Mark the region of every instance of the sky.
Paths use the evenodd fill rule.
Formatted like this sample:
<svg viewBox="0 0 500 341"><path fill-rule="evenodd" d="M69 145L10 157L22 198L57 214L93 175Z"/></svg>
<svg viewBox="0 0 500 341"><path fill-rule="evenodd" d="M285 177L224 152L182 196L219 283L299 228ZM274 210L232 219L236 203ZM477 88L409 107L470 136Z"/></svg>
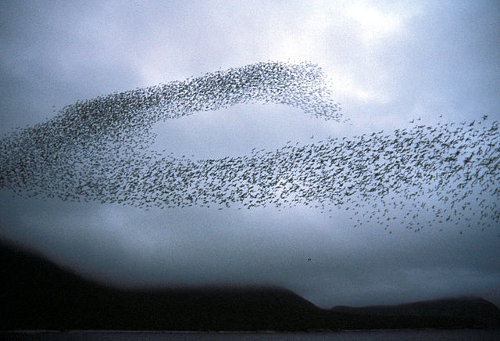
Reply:
<svg viewBox="0 0 500 341"><path fill-rule="evenodd" d="M325 73L334 98L348 122L316 119L295 108L277 104L242 104L157 123L154 130L159 134L153 148L205 159L249 154L253 148L278 149L291 140L305 145L331 136L340 138L410 127L410 120L420 118L422 124L436 125L439 120L450 123L477 120L486 113L490 120L499 120L500 94L500 5L493 1L115 1L1 1L0 12L0 133L3 137L17 127L29 126L49 120L63 107L84 99L201 76L206 73L268 61L296 63L306 61L319 65ZM455 226L426 229L418 233L394 225L390 234L373 222L354 229L345 208L335 209L331 218L312 207L299 205L279 211L272 206L246 210L193 207L148 210L99 202L80 203L55 199L22 198L3 188L0 192L0 238L30 248L59 264L88 278L121 287L208 285L271 285L289 288L319 306L391 304L452 296L479 295L500 305L500 225L484 231L471 228L461 235Z"/></svg>

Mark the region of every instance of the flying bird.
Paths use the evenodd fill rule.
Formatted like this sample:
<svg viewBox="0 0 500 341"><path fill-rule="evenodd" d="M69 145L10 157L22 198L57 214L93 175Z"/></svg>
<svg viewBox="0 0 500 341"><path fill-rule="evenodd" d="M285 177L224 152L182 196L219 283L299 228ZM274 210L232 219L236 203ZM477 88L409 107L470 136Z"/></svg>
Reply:
<svg viewBox="0 0 500 341"><path fill-rule="evenodd" d="M500 222L500 170L498 122L486 123L487 115L482 116L485 123L441 123L437 126L418 125L389 132L381 131L356 136L319 140L303 146L288 140L285 146L274 150L254 149L248 154L234 157L195 160L185 155L181 157L152 150L154 124L209 110L216 110L240 103L281 103L300 109L309 116L340 122L342 114L326 84L321 68L309 63L294 64L268 61L206 74L200 77L83 100L62 108L52 119L27 128L16 130L0 139L0 187L23 197L54 198L69 201L92 201L144 208L208 207L249 209L268 206L282 208L302 205L330 212L332 207L342 208L356 217L365 216L355 224L372 223L387 227L397 224L418 232L422 227L416 223L422 216L429 220L428 225L441 227L443 221L469 228L498 226ZM439 198L440 205L425 205L432 196ZM388 219L388 208L402 212Z"/></svg>

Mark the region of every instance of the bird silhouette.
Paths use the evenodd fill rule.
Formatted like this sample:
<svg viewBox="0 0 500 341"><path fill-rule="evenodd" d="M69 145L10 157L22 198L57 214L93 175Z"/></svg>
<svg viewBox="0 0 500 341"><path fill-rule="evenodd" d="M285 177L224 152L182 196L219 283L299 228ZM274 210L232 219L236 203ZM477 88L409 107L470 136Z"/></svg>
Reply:
<svg viewBox="0 0 500 341"><path fill-rule="evenodd" d="M342 114L326 85L323 72L318 66L306 63L296 64L266 62L206 74L200 77L83 100L63 108L50 120L25 128L15 130L0 139L0 187L23 197L54 198L72 201L93 201L145 208L214 207L220 209L274 206L280 209L300 205L330 212L333 206L343 209L358 217L355 227L367 222L388 227L398 224L417 232L423 229L415 223L425 217L430 225L454 224L463 228L499 226L500 172L500 147L497 121L489 122L485 114L480 122L440 123L436 126L418 125L389 132L379 131L352 137L332 137L302 146L289 140L283 147L274 150L254 149L248 154L234 157L195 160L191 157L157 152L150 148L156 138L152 128L156 123L210 110L216 110L240 103L279 103L300 109L310 116L340 122ZM440 205L427 205L432 197ZM400 212L389 218L389 209Z"/></svg>

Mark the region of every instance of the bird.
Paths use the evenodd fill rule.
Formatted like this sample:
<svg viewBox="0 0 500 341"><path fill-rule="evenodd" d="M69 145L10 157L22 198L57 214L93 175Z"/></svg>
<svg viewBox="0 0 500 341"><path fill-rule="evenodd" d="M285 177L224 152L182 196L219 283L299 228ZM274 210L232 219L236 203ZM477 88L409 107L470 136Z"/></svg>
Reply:
<svg viewBox="0 0 500 341"><path fill-rule="evenodd" d="M465 219L473 215L475 225L487 227L499 225L500 173L498 163L500 159L498 121L484 122L441 123L436 126L423 124L391 131L381 130L355 136L344 136L312 141L304 146L289 140L286 145L272 150L254 148L245 155L212 159L194 159L194 154L178 156L174 153L157 152L150 148L155 139L153 128L156 123L243 103L280 103L297 108L313 118L321 118L341 122L343 114L327 88L321 67L305 63L262 62L210 73L197 77L78 101L61 109L48 121L12 131L0 139L0 189L9 189L16 195L28 198L58 198L65 201L93 201L105 204L113 203L145 209L154 207L165 209L194 206L224 208L288 207L306 206L323 212L338 207L355 217L364 216L356 225L373 224L387 227L387 221L421 232L415 221L424 216L430 217L429 224L441 228L444 223L473 225ZM401 211L399 216L384 219L389 209ZM440 199L440 205L425 205L433 195Z"/></svg>

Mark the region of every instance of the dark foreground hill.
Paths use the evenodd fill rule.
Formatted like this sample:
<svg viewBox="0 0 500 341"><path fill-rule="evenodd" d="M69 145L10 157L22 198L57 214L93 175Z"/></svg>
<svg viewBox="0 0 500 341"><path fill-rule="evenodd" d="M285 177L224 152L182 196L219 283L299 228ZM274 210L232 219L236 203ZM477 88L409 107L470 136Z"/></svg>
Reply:
<svg viewBox="0 0 500 341"><path fill-rule="evenodd" d="M290 291L284 289L251 287L239 288L206 288L172 289L149 291L122 291L100 285L83 279L58 267L49 261L0 243L2 278L0 290L0 330L48 329L59 330L77 329L138 330L266 330L291 331L381 328L474 328L499 327L499 311L493 304L481 299L458 299L433 301L388 307L370 307L360 308L338 307L328 310L321 309Z"/></svg>

